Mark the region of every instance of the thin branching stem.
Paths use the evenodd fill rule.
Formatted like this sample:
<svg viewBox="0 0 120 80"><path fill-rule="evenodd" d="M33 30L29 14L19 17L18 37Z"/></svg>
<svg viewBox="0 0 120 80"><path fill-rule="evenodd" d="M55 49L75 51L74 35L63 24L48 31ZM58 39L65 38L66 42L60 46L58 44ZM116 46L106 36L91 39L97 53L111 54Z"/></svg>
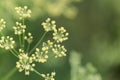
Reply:
<svg viewBox="0 0 120 80"><path fill-rule="evenodd" d="M25 43L24 39L25 35L25 33L23 33L22 36L22 48L24 48Z"/></svg>
<svg viewBox="0 0 120 80"><path fill-rule="evenodd" d="M21 35L17 35L19 36L19 40L20 46L21 48Z"/></svg>
<svg viewBox="0 0 120 80"><path fill-rule="evenodd" d="M25 42L24 38L25 36L25 31L22 36L23 43L22 44L23 49L24 48ZM22 22L24 26L24 18L22 21Z"/></svg>
<svg viewBox="0 0 120 80"><path fill-rule="evenodd" d="M18 56L10 49L9 51L16 57L18 58Z"/></svg>
<svg viewBox="0 0 120 80"><path fill-rule="evenodd" d="M30 52L29 54L31 54L35 49L35 48L39 46L39 44L40 44L47 33L46 31L42 36L38 42L33 48Z"/></svg>
<svg viewBox="0 0 120 80"><path fill-rule="evenodd" d="M42 74L35 69L33 71L38 75L42 77L43 77Z"/></svg>
<svg viewBox="0 0 120 80"><path fill-rule="evenodd" d="M26 50L29 54L29 52L30 44L29 42Z"/></svg>
<svg viewBox="0 0 120 80"><path fill-rule="evenodd" d="M19 54L19 53L15 48L11 49L17 54Z"/></svg>

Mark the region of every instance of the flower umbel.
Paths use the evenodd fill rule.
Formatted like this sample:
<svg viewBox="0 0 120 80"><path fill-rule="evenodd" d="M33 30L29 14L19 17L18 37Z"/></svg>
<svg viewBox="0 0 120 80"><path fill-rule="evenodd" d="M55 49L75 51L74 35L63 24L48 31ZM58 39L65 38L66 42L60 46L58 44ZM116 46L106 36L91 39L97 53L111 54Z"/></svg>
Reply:
<svg viewBox="0 0 120 80"><path fill-rule="evenodd" d="M56 23L55 25L56 22L55 21L50 19L51 18L47 18L45 22L42 23L42 25L46 32L54 30L56 30Z"/></svg>
<svg viewBox="0 0 120 80"><path fill-rule="evenodd" d="M3 20L5 19L0 19L0 31L1 31L5 28L6 24L7 23Z"/></svg>
<svg viewBox="0 0 120 80"><path fill-rule="evenodd" d="M45 74L47 75L43 74L42 73L42 77L46 79L44 80L55 80L54 77L56 73L54 72L50 73L52 74Z"/></svg>
<svg viewBox="0 0 120 80"><path fill-rule="evenodd" d="M29 44L32 43L33 39L33 37L31 33L29 31L28 36L25 36L24 38Z"/></svg>
<svg viewBox="0 0 120 80"><path fill-rule="evenodd" d="M47 51L53 47L53 41L52 43L49 39L47 42L43 42L42 47L42 51Z"/></svg>
<svg viewBox="0 0 120 80"><path fill-rule="evenodd" d="M23 23L16 22L16 26L13 26L14 32L14 34L19 35L23 34L25 32L26 26L24 25L21 24Z"/></svg>
<svg viewBox="0 0 120 80"><path fill-rule="evenodd" d="M25 6L23 7L17 7L15 8L16 12L19 16L19 19L22 19L31 17L31 10L27 8L29 7Z"/></svg>
<svg viewBox="0 0 120 80"><path fill-rule="evenodd" d="M57 43L62 42L68 39L68 35L70 34L65 31L67 30L63 28L65 27L61 27L59 28L57 29L59 30L55 30L53 34L53 38Z"/></svg>
<svg viewBox="0 0 120 80"><path fill-rule="evenodd" d="M14 48L15 41L14 41L12 37L7 36L7 37L2 36L0 42L0 47L6 49L6 50Z"/></svg>
<svg viewBox="0 0 120 80"><path fill-rule="evenodd" d="M67 50L63 47L65 46L61 46L60 44L54 44L53 48L52 49L53 53L54 53L56 58L59 57L67 56L66 55Z"/></svg>
<svg viewBox="0 0 120 80"><path fill-rule="evenodd" d="M35 67L35 63L34 65L32 57L29 57L27 53L23 52L25 51L21 49L19 49L19 53L21 53L17 56L19 57L19 61L17 63L16 61L16 66L19 70L19 72L22 72L24 70L25 71L25 75L29 75L31 70L32 71L33 71L33 67Z"/></svg>
<svg viewBox="0 0 120 80"><path fill-rule="evenodd" d="M36 48L35 54L32 54L33 59L37 62L44 63L47 61L48 57L47 53L49 52L45 50L40 51L40 49Z"/></svg>
<svg viewBox="0 0 120 80"><path fill-rule="evenodd" d="M53 72L50 74L42 74L38 72L35 68L35 64L36 62L40 63L44 63L48 61L49 55L47 55L53 53L55 56L55 58L60 57L66 56L66 53L67 51L64 46L61 46L61 43L66 40L68 39L68 35L69 35L63 27L56 29L56 23L55 21L50 19L51 18L47 18L45 22L42 23L42 25L45 31L43 35L42 35L37 43L35 42L34 41L33 37L31 32L26 33L26 26L24 22L25 20L23 19L31 17L31 10L29 10L27 6L23 6L25 7L16 7L15 9L18 15L19 15L20 21L15 23L17 24L14 27L13 25L14 35L18 37L17 39L18 39L19 46L14 47L15 43L15 42L12 37L8 36L3 36L5 35L1 32L1 35L2 35L0 41L0 48L4 48L5 50L9 50L14 56L18 58L18 61L16 62L16 66L19 71L20 72L25 71L25 75L29 75L31 70L37 74L42 77L46 80L54 80L55 72ZM49 31L52 31L53 33L53 38L50 39L46 41L42 41L45 39L44 38ZM0 31L1 31L5 28L6 21L5 23L4 19L1 19L0 22ZM36 43L35 45L33 44L32 43ZM30 45L32 44L32 46ZM20 50L17 50L18 49Z"/></svg>

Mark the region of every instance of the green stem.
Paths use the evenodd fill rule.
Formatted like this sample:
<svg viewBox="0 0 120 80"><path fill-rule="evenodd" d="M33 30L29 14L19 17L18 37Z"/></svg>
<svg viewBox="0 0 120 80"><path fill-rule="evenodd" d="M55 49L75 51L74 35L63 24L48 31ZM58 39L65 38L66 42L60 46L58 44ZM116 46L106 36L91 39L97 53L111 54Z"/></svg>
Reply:
<svg viewBox="0 0 120 80"><path fill-rule="evenodd" d="M25 33L23 33L22 39L23 37L22 41L23 39L22 48L24 48L24 44L25 40L24 42Z"/></svg>
<svg viewBox="0 0 120 80"><path fill-rule="evenodd" d="M24 49L24 44L25 40L24 42L25 33L25 31L22 36L22 46ZM24 18L22 21L22 22L24 26Z"/></svg>
<svg viewBox="0 0 120 80"><path fill-rule="evenodd" d="M19 35L19 37L20 47L21 49L21 35Z"/></svg>
<svg viewBox="0 0 120 80"><path fill-rule="evenodd" d="M26 51L29 53L30 44L28 42L28 45Z"/></svg>
<svg viewBox="0 0 120 80"><path fill-rule="evenodd" d="M12 50L17 54L18 54L20 53L13 48Z"/></svg>
<svg viewBox="0 0 120 80"><path fill-rule="evenodd" d="M2 80L9 80L12 75L15 74L15 73L17 70L15 66L7 75L2 78Z"/></svg>
<svg viewBox="0 0 120 80"><path fill-rule="evenodd" d="M41 42L45 36L47 32L45 32L38 42L33 48L30 52L29 54L30 54L34 51L36 47L38 47Z"/></svg>
<svg viewBox="0 0 120 80"><path fill-rule="evenodd" d="M11 50L9 50L14 56L18 58L18 56Z"/></svg>
<svg viewBox="0 0 120 80"><path fill-rule="evenodd" d="M38 75L44 78L41 73L40 73L35 69L34 68L34 72Z"/></svg>

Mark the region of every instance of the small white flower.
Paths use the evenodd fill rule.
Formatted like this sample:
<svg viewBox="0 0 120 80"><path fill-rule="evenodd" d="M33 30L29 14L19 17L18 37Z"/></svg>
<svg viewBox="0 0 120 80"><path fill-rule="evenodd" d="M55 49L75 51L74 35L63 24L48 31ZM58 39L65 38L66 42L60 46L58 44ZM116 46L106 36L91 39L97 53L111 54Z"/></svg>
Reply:
<svg viewBox="0 0 120 80"><path fill-rule="evenodd" d="M2 31L6 26L6 21L5 23L4 19L0 19L0 31Z"/></svg>
<svg viewBox="0 0 120 80"><path fill-rule="evenodd" d="M65 29L63 28L65 27L60 27L59 29L54 31L53 36L53 38L57 43L62 42L68 39L69 32L68 34Z"/></svg>
<svg viewBox="0 0 120 80"><path fill-rule="evenodd" d="M16 22L16 26L13 26L14 32L14 34L19 35L23 34L25 32L26 26L24 25L21 24L23 23Z"/></svg>
<svg viewBox="0 0 120 80"><path fill-rule="evenodd" d="M28 18L31 17L31 10L27 8L29 7L25 6L23 7L17 7L15 8L16 12L19 16L20 19Z"/></svg>
<svg viewBox="0 0 120 80"><path fill-rule="evenodd" d="M56 30L56 24L54 23L56 23L53 19L52 22L50 18L46 18L48 19L46 21L42 23L42 25L46 32L54 30Z"/></svg>
<svg viewBox="0 0 120 80"><path fill-rule="evenodd" d="M25 75L29 75L31 70L32 71L33 71L33 67L35 67L35 64L33 62L33 58L28 56L28 54L23 51L25 50L19 49L19 53L21 53L17 56L19 57L19 61L17 63L16 61L16 66L19 70L19 72L25 71Z"/></svg>
<svg viewBox="0 0 120 80"><path fill-rule="evenodd" d="M6 49L6 50L14 48L15 41L14 41L12 37L7 36L7 37L2 36L0 42L0 47Z"/></svg>
<svg viewBox="0 0 120 80"><path fill-rule="evenodd" d="M66 54L67 51L64 46L62 46L59 44L54 44L53 48L52 49L53 53L54 53L56 58L58 57L62 57L67 55Z"/></svg>
<svg viewBox="0 0 120 80"><path fill-rule="evenodd" d="M33 37L31 33L29 31L28 36L25 36L24 38L29 44L32 43L33 39Z"/></svg>

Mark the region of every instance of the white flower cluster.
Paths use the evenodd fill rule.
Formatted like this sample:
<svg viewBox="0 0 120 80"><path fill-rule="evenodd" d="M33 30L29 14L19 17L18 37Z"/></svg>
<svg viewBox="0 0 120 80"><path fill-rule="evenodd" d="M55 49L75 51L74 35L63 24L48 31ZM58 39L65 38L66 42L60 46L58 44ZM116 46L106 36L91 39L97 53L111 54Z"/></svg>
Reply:
<svg viewBox="0 0 120 80"><path fill-rule="evenodd" d="M56 59L58 57L66 56L66 53L67 51L64 46L62 46L59 44L68 39L68 36L69 34L64 27L61 27L57 29L56 26L55 21L50 19L51 18L49 18L45 20L47 21L42 23L43 27L44 28L46 32L51 31L53 31L53 40L55 41L51 42L51 44L52 42L51 47L47 47L50 48L47 50L50 50L51 48L51 50L55 55ZM47 46L49 46L48 44Z"/></svg>
<svg viewBox="0 0 120 80"><path fill-rule="evenodd" d="M68 37L69 33L65 31L67 30L63 27L59 27L61 28L56 29L56 23L55 25L56 22L55 21L50 19L51 18L47 18L45 23L44 21L42 24L42 25L44 29L46 32L51 31L53 31L53 38L57 43L61 43L66 40L68 39Z"/></svg>
<svg viewBox="0 0 120 80"><path fill-rule="evenodd" d="M53 47L53 41L52 43L49 39L46 43L44 41L42 47L43 52L45 50L50 50L48 49Z"/></svg>
<svg viewBox="0 0 120 80"><path fill-rule="evenodd" d="M45 80L55 80L54 77L56 73L54 72L50 73L52 74L46 74L48 75L42 74L42 77L45 78Z"/></svg>
<svg viewBox="0 0 120 80"><path fill-rule="evenodd" d="M28 36L25 36L24 38L29 44L32 43L33 39L33 37L31 33L29 31Z"/></svg>
<svg viewBox="0 0 120 80"><path fill-rule="evenodd" d="M23 51L25 50L19 49L19 53L20 53L18 56L19 60L20 61L16 62L16 66L19 70L19 72L22 72L24 70L25 71L25 75L29 75L31 70L32 72L34 69L32 68L36 66L35 65L33 62L33 58L28 56L28 54Z"/></svg>
<svg viewBox="0 0 120 80"><path fill-rule="evenodd" d="M16 22L16 26L13 26L14 32L14 34L19 35L23 34L25 32L26 26L24 25L21 24L23 23Z"/></svg>
<svg viewBox="0 0 120 80"><path fill-rule="evenodd" d="M67 50L64 48L65 47L58 44L54 44L54 47L52 49L53 53L54 53L56 58L59 57L67 56L66 55Z"/></svg>
<svg viewBox="0 0 120 80"><path fill-rule="evenodd" d="M7 37L2 36L0 40L0 48L3 48L7 50L14 48L15 41L14 41L12 37L7 36Z"/></svg>
<svg viewBox="0 0 120 80"><path fill-rule="evenodd" d="M15 8L16 12L19 16L19 19L22 19L31 17L31 10L27 8L29 7L25 6L23 7L17 7Z"/></svg>
<svg viewBox="0 0 120 80"><path fill-rule="evenodd" d="M1 31L5 28L6 24L7 23L3 20L5 19L0 19L0 31Z"/></svg>
<svg viewBox="0 0 120 80"><path fill-rule="evenodd" d="M54 23L56 23L53 19L52 22L50 18L47 18L45 22L42 23L42 25L46 32L54 30L56 30L56 24Z"/></svg>
<svg viewBox="0 0 120 80"><path fill-rule="evenodd" d="M36 48L35 54L32 54L33 58L36 62L44 63L47 62L49 50L53 47L53 41L52 43L49 39L47 42L43 42L41 50L38 48Z"/></svg>
<svg viewBox="0 0 120 80"><path fill-rule="evenodd" d="M55 30L55 32L53 34L53 38L56 42L60 43L58 42L62 42L68 39L69 32L68 34L65 29L63 28L65 27L61 27L57 30Z"/></svg>
<svg viewBox="0 0 120 80"><path fill-rule="evenodd" d="M44 50L45 51L42 50L41 52L40 49L36 48L35 54L32 54L33 59L37 62L43 63L47 61L48 57L47 52L48 54L48 52Z"/></svg>

